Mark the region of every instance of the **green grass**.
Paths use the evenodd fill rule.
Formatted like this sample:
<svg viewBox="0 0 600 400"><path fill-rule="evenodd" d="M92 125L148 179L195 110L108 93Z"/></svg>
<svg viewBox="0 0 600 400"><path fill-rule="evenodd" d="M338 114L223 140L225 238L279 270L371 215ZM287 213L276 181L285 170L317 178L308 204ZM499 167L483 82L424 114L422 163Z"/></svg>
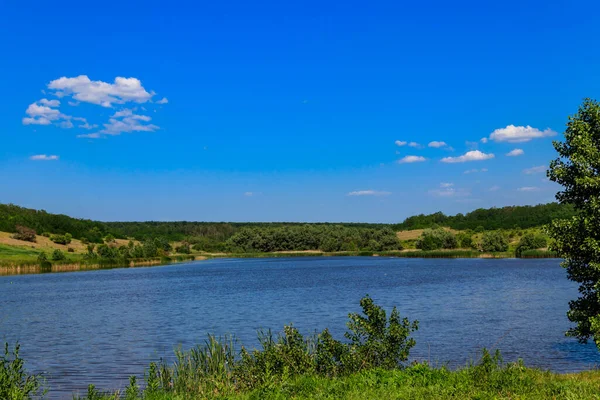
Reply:
<svg viewBox="0 0 600 400"><path fill-rule="evenodd" d="M17 260L21 261L32 260L36 260L40 252L36 250L24 247L8 246L9 245L0 244L0 260L5 260L10 261Z"/></svg>
<svg viewBox="0 0 600 400"><path fill-rule="evenodd" d="M521 253L521 258L558 258L558 256L555 252L546 250L526 250Z"/></svg>
<svg viewBox="0 0 600 400"><path fill-rule="evenodd" d="M145 393L143 398L147 400L222 399L242 400L325 399L335 400L340 399L356 400L361 399L408 399L412 400L431 399L525 399L538 400L555 399L574 400L600 399L600 371L590 371L574 374L564 375L528 368L519 363L501 365L492 361L454 371L444 368L432 368L424 364L417 364L403 370L388 370L374 369L343 377L331 378L316 376L303 376L273 381L253 390L247 391L239 391L222 388L209 393L197 394L188 394L165 392ZM119 399L118 394L85 396L80 399L99 400ZM141 390L136 397L127 397L124 391L120 393L126 400L141 399Z"/></svg>

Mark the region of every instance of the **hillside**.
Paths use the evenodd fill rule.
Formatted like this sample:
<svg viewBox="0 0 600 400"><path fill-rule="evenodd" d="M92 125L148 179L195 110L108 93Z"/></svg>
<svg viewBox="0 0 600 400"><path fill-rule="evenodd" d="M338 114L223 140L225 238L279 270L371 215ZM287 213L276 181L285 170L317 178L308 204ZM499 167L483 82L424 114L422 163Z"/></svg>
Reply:
<svg viewBox="0 0 600 400"><path fill-rule="evenodd" d="M440 212L428 215L413 216L398 224L336 223L292 223L278 222L272 223L194 222L181 221L169 222L104 222L73 218L66 215L49 213L43 210L29 209L10 204L0 204L0 231L13 233L19 225L34 229L39 234L46 232L57 234L70 233L74 239L82 239L95 243L101 243L103 237L109 234L121 239L132 238L143 240L147 238L163 237L171 241L179 241L191 237L214 243L222 243L244 228L254 228L269 229L285 227L314 226L324 227L333 225L361 229L379 229L390 228L396 231L405 231L429 228L436 225L449 227L455 230L488 230L538 227L548 223L554 218L567 218L574 214L572 207L555 203L532 206L513 206L500 208L478 209L463 215L447 216Z"/></svg>

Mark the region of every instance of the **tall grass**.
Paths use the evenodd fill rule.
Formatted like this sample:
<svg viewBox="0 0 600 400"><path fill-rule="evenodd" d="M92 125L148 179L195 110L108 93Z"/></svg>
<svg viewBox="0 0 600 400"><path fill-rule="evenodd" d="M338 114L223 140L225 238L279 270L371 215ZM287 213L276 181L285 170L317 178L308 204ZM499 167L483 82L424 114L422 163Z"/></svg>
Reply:
<svg viewBox="0 0 600 400"><path fill-rule="evenodd" d="M520 258L558 258L558 254L556 252L545 250L541 250L537 249L539 250L528 250L522 251Z"/></svg>

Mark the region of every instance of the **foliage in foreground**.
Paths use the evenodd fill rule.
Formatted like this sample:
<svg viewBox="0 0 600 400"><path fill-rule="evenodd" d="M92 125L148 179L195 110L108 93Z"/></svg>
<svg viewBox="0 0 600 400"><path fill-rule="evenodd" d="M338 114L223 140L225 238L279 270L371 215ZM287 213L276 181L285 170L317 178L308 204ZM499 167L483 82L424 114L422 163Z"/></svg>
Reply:
<svg viewBox="0 0 600 400"><path fill-rule="evenodd" d="M600 228L600 154L600 104L594 100L586 99L580 107L578 113L570 117L564 134L565 142L554 141L554 145L559 157L550 163L548 178L564 187L556 196L560 203L572 206L576 212L572 218L553 221L549 228L550 235L554 241L552 248L564 259L563 265L567 270L569 279L579 283L580 298L570 302L569 320L578 324L568 332L583 342L592 337L600 349Z"/></svg>
<svg viewBox="0 0 600 400"><path fill-rule="evenodd" d="M353 374L333 378L314 374L305 374L298 376L289 376L278 379L271 378L262 386L249 390L228 389L202 393L184 394L161 390L155 386L148 386L147 390L142 391L134 378L125 392L108 395L102 395L92 386L81 400L117 400L123 398L127 400L142 399L155 400L212 399L330 399L498 399L567 399L571 400L600 398L600 371L591 371L569 375L555 374L525 367L522 362L504 364L497 352L493 355L484 350L480 361L457 371L452 371L445 367L434 368L424 363L414 364L404 369L387 370L380 368L369 369Z"/></svg>
<svg viewBox="0 0 600 400"><path fill-rule="evenodd" d="M409 336L417 327L417 323L401 319L395 308L389 316L367 296L361 300L362 314L349 314L348 331L344 342L336 340L326 330L319 335L304 337L293 326L286 326L282 334L275 337L269 331L260 335L260 349L235 351L235 342L229 339L220 340L210 335L205 343L186 352L180 350L176 351L176 360L171 366L163 362L151 363L142 384L132 375L128 386L121 392L103 392L91 384L80 400L173 400L196 399L442 399L451 398L474 399L600 399L600 371L593 371L570 375L560 375L524 367L522 362L504 364L498 351L493 355L484 349L480 360L454 372L445 367L434 368L424 363L406 364L410 350L415 343ZM18 359L18 347L12 362L7 347L3 368L0 372L0 398L11 400L33 399L40 392L39 378L26 375L22 367L22 360Z"/></svg>
<svg viewBox="0 0 600 400"><path fill-rule="evenodd" d="M8 343L5 343L4 354L0 359L0 399L13 400L23 400L32 398L39 395L43 395L42 384L41 378L37 376L28 374L24 367L24 363L23 359L19 357L19 351L20 347L17 343L13 352L9 351Z"/></svg>

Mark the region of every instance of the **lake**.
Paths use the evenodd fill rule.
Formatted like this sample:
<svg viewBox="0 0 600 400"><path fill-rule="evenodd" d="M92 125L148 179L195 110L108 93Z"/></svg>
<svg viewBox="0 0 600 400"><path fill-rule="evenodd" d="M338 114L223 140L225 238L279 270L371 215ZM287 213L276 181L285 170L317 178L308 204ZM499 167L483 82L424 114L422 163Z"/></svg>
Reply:
<svg viewBox="0 0 600 400"><path fill-rule="evenodd" d="M577 286L568 280L559 260L483 259L416 259L373 257L305 257L262 259L219 259L159 267L100 270L96 271L0 277L0 341L21 342L21 352L30 370L45 373L52 398L70 398L74 392L84 393L90 382L103 389L125 388L130 375L142 376L150 361L171 357L177 344L187 348L203 341L207 334L235 334L240 343L255 345L257 328L272 328L277 331L291 322L305 334L328 327L336 338L344 335L348 312L360 312L359 301L366 293L389 311L395 304L403 317L420 320L420 329L415 335L417 342L410 358L457 367L477 358L482 347L499 348L506 360L524 359L526 364L560 372L588 369L600 363L600 355L593 344L583 345L563 335L570 325L566 317L569 300L577 298Z"/></svg>

